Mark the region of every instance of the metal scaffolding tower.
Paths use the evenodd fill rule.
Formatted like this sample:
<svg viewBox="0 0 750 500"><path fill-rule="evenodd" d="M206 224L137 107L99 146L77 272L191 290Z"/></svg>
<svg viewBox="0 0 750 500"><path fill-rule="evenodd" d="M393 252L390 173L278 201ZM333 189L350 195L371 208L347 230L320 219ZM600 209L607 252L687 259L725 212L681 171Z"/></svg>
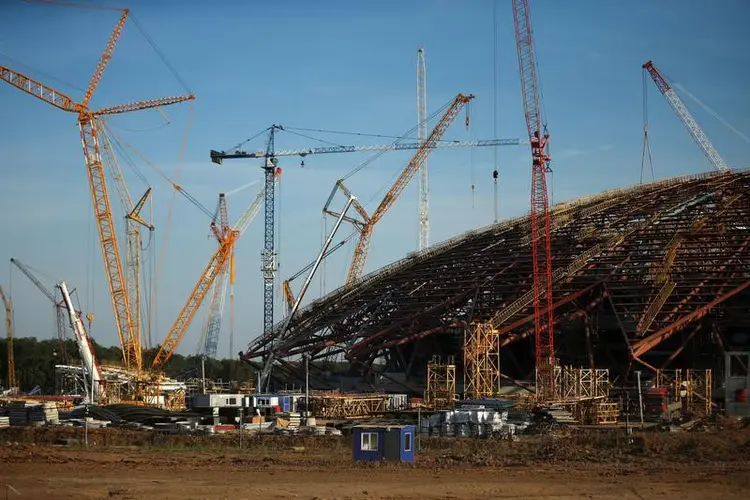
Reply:
<svg viewBox="0 0 750 500"><path fill-rule="evenodd" d="M427 98L426 75L426 65L424 49L420 48L418 51L417 74L417 115L418 121L417 134L418 144L421 146L425 141L427 137ZM419 171L420 175L419 180L419 219L420 223L419 244L419 250L426 248L429 243L429 229L428 196L429 191L427 162L425 160L421 165Z"/></svg>

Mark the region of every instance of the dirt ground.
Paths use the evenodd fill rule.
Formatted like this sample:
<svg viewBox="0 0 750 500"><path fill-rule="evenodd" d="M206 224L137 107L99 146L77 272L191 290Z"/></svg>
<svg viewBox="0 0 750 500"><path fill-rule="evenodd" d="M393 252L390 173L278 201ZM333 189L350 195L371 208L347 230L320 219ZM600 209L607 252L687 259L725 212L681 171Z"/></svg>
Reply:
<svg viewBox="0 0 750 500"><path fill-rule="evenodd" d="M750 471L750 432L734 430L714 433L648 436L635 446L618 438L573 434L552 439L514 443L469 439L425 439L415 464L352 464L347 438L248 439L240 451L232 441L232 447L213 448L193 443L164 445L156 443L125 446L102 445L104 433L92 434L89 448L11 441L16 436L0 433L0 485L9 493L7 498L62 499L258 499L262 498L335 499L440 499L514 498L541 499L713 499L748 498L748 475Z"/></svg>

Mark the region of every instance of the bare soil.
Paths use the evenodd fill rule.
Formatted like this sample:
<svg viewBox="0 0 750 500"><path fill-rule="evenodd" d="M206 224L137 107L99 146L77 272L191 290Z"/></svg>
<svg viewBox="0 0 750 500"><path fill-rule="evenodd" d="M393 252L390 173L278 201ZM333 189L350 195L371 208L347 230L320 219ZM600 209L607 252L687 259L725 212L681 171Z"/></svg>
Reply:
<svg viewBox="0 0 750 500"><path fill-rule="evenodd" d="M690 433L654 433L637 436L633 444L620 432L571 431L513 442L470 439L424 438L415 464L353 463L347 437L290 437L270 436L246 439L243 450L239 450L237 436L202 438L179 436L153 438L142 433L114 430L91 432L89 448L49 444L62 438L81 437L81 429L3 429L0 433L0 486L11 485L21 496L10 491L7 498L62 499L225 499L286 498L313 499L476 499L480 498L579 499L713 499L748 498L748 474L750 470L750 429L736 428Z"/></svg>

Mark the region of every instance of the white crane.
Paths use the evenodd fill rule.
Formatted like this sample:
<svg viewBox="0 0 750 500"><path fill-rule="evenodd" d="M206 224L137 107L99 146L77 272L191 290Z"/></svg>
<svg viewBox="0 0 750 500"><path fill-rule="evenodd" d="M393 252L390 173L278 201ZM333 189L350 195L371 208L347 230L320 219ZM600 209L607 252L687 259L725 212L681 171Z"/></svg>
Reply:
<svg viewBox="0 0 750 500"><path fill-rule="evenodd" d="M424 48L418 49L417 73L417 117L418 121L417 132L418 145L422 145L425 141L427 137L427 98L426 75L426 62ZM420 224L419 243L418 249L422 250L429 245L429 207L428 203L429 191L427 162L426 161L420 166L419 189L419 220Z"/></svg>
<svg viewBox="0 0 750 500"><path fill-rule="evenodd" d="M96 403L105 395L105 388L101 369L95 355L91 340L86 331L83 323L78 313L74 307L65 282L60 282L57 286L61 291L72 329L74 331L85 374L88 378L90 387L89 394L89 402Z"/></svg>
<svg viewBox="0 0 750 500"><path fill-rule="evenodd" d="M212 289L209 313L199 353L210 358L216 356L227 286L227 284L234 285L234 249L232 255L229 266L225 267L217 277ZM219 234L225 231L237 231L235 241L239 239L257 215L265 198L265 187L262 187L252 202L239 218L233 227L229 227L227 219L226 198L224 193L220 194L219 208L220 218L220 228L212 224L212 229L215 233L220 245L223 240L225 234ZM278 183L278 175L276 178Z"/></svg>
<svg viewBox="0 0 750 500"><path fill-rule="evenodd" d="M684 104L666 79L653 64L651 60L643 64L643 69L649 72L657 87L667 100L671 107L680 118L696 142L701 148L710 161L715 170L720 171L728 171L729 169L723 159L707 137Z"/></svg>

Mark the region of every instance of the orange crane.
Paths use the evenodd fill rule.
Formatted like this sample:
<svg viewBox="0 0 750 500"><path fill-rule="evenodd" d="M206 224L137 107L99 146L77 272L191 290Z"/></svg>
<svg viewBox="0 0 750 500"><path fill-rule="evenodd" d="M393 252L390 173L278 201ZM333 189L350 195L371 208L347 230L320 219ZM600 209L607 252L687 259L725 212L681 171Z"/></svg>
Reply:
<svg viewBox="0 0 750 500"><path fill-rule="evenodd" d="M531 147L532 165L531 210L531 221L533 276L534 314L536 346L536 383L537 395L540 401L549 401L555 394L553 314L550 221L546 174L549 170L550 157L548 151L549 135L542 123L540 108L540 97L528 0L513 0L513 14L524 110Z"/></svg>
<svg viewBox="0 0 750 500"><path fill-rule="evenodd" d="M0 78L17 88L64 111L77 113L78 123L91 195L98 229L101 249L104 262L117 331L122 349L123 361L126 368L139 372L142 368L142 358L141 341L131 315L132 311L127 290L103 168L97 123L99 117L164 106L194 99L192 94L148 100L109 107L93 111L89 107L90 100L99 84L117 43L128 16L130 9L121 9L121 15L99 60L81 102L75 102L71 97L0 64Z"/></svg>
<svg viewBox="0 0 750 500"><path fill-rule="evenodd" d="M367 215L359 204L355 204L355 208L363 218L359 223L360 229L359 238L354 251L345 286L350 286L361 276L369 248L370 241L374 227L394 203L425 162L430 152L440 140L462 108L474 98L474 94L464 95L459 93L448 106L442 117L426 140L420 143L414 156L385 195L383 199L371 216ZM341 181L339 181L333 191L340 189L349 196L350 194ZM469 118L467 114L466 122L468 126ZM333 199L333 193L329 200Z"/></svg>
<svg viewBox="0 0 750 500"><path fill-rule="evenodd" d="M200 307L208 292L218 277L224 276L228 265L233 259L235 244L256 216L266 196L266 190L265 185L250 205L237 221L234 227L229 227L226 223L228 216L225 212L220 215L220 225L212 224L212 230L218 241L219 245L192 291L156 355L153 362L154 368L164 364L174 353L185 334L194 316ZM274 186L282 172L280 168L276 168L274 174ZM219 331L216 329L219 323L210 334L211 337L218 336ZM219 338L211 338L210 342L214 347ZM221 296L224 286L221 282L222 290L215 291ZM219 312L216 304L212 309L216 308L215 313Z"/></svg>

